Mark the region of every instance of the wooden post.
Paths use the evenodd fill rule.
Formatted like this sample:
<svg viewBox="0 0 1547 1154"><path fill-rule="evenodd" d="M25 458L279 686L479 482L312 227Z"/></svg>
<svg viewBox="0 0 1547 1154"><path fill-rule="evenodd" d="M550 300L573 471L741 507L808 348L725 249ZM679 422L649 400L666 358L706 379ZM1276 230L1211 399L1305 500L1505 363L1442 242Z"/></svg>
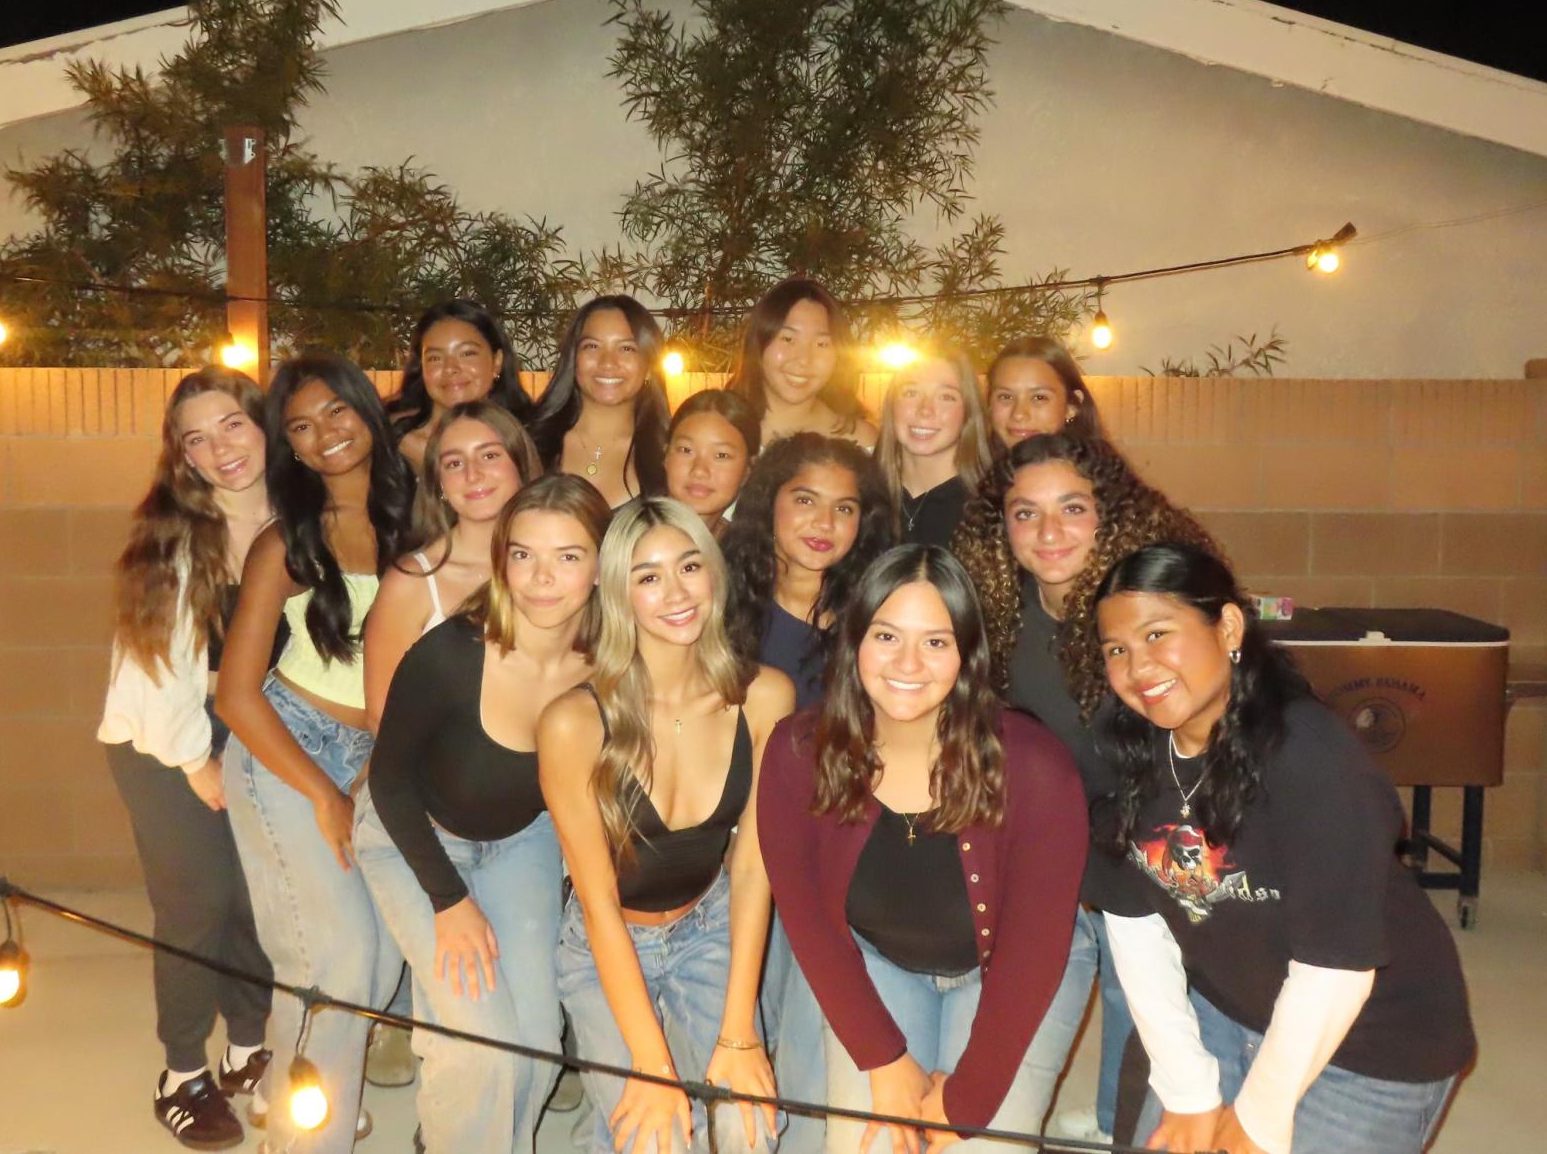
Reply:
<svg viewBox="0 0 1547 1154"><path fill-rule="evenodd" d="M257 360L243 368L266 388L269 368L268 289L266 254L266 151L263 130L254 126L230 126L224 133L226 242L226 290L229 298L254 298L245 300L227 299L227 325L235 343L255 351Z"/></svg>

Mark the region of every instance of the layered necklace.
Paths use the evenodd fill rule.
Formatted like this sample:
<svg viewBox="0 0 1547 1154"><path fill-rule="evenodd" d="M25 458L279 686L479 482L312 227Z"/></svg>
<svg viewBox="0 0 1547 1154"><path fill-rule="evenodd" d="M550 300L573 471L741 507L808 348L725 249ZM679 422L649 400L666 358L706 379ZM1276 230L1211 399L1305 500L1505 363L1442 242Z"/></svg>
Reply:
<svg viewBox="0 0 1547 1154"><path fill-rule="evenodd" d="M1180 783L1175 764L1177 754L1174 736L1174 731L1169 731L1167 739L1168 766L1176 789L1181 798L1180 815L1184 820L1192 815L1191 800L1201 786L1205 775L1204 769L1200 769L1198 777L1189 788L1184 790Z"/></svg>

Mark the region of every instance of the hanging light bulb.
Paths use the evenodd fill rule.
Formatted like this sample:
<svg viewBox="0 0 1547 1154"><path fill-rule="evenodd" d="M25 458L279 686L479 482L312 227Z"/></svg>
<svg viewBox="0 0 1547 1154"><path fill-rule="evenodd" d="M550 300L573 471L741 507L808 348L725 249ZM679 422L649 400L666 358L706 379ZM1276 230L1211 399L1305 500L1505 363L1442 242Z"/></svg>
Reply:
<svg viewBox="0 0 1547 1154"><path fill-rule="evenodd" d="M1093 319L1090 335L1093 346L1099 350L1107 350L1113 342L1113 329L1102 305L1105 281L1099 278L1096 283L1097 309Z"/></svg>
<svg viewBox="0 0 1547 1154"><path fill-rule="evenodd" d="M9 938L0 946L0 1007L11 1008L17 1007L25 1001L27 993L27 974L29 966L28 954L13 940Z"/></svg>
<svg viewBox="0 0 1547 1154"><path fill-rule="evenodd" d="M219 347L218 353L220 361L225 367L237 370L244 370L256 364L258 360L257 350L249 345L239 342L228 331Z"/></svg>
<svg viewBox="0 0 1547 1154"><path fill-rule="evenodd" d="M669 378L677 378L684 374L686 367L685 356L679 351L673 350L666 353L662 362L663 371Z"/></svg>
<svg viewBox="0 0 1547 1154"><path fill-rule="evenodd" d="M1326 274L1331 274L1339 269L1341 262L1339 247L1347 243L1357 235L1356 227L1351 223L1346 223L1328 240L1318 241L1307 253L1307 268Z"/></svg>
<svg viewBox="0 0 1547 1154"><path fill-rule="evenodd" d="M2 322L0 322L0 345L4 344L9 334L7 326Z"/></svg>
<svg viewBox="0 0 1547 1154"><path fill-rule="evenodd" d="M884 344L877 353L878 358L888 369L899 370L911 364L919 358L919 352L911 346L901 341L897 341Z"/></svg>
<svg viewBox="0 0 1547 1154"><path fill-rule="evenodd" d="M290 1091L289 1108L292 1120L298 1128L307 1131L316 1130L325 1124L329 1115L329 1105L317 1066L307 1058L298 1054L293 1060L289 1068L289 1087Z"/></svg>

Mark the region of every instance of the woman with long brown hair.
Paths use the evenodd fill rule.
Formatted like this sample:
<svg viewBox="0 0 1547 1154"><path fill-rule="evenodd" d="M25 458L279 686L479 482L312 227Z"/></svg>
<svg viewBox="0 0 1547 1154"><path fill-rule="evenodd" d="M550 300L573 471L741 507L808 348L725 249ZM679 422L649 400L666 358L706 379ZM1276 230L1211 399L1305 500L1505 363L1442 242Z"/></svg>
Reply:
<svg viewBox="0 0 1547 1154"><path fill-rule="evenodd" d="M1064 431L1092 439L1105 435L1096 403L1073 356L1062 343L1048 336L1018 338L1005 346L992 361L986 375L988 414L999 449L1007 449L1030 436Z"/></svg>
<svg viewBox="0 0 1547 1154"><path fill-rule="evenodd" d="M557 978L581 1056L658 1075L708 1080L744 1092L771 1096L774 1081L756 1024L757 991L770 913L754 820L757 770L769 732L793 706L793 688L782 674L739 658L724 634L725 564L701 517L674 499L648 497L617 514L602 545L599 591L601 622L591 683L560 698L543 713L538 730L539 776L575 890L560 929ZM718 1149L768 1149L775 1139L772 1110L722 1109L709 1119L679 1091L654 1084L584 1073L597 1121L592 1150L709 1149L708 1126L715 1126Z"/></svg>
<svg viewBox="0 0 1547 1154"><path fill-rule="evenodd" d="M159 939L260 977L270 975L269 963L258 942L249 896L228 819L220 762L227 732L213 714L213 694L240 573L250 544L272 515L264 482L265 453L261 392L245 374L210 366L183 378L172 393L163 420L161 449L150 490L133 513L130 540L116 566L116 625L112 672L98 738L106 744L109 767L131 819ZM253 1093L270 1058L262 1043L271 1000L267 991L159 951L153 957L157 1028L167 1059L153 1099L156 1117L183 1144L206 1150L239 1143L244 1131L222 1092ZM208 1068L206 1046L218 1013L226 1019L227 1046L215 1077Z"/></svg>
<svg viewBox="0 0 1547 1154"><path fill-rule="evenodd" d="M1068 753L1044 726L998 706L978 602L960 563L938 546L903 545L886 553L868 570L842 616L823 706L783 722L770 740L758 814L767 870L791 945L827 1019L827 1100L833 1105L914 1119L919 1127L889 1126L893 1149L919 1150L918 1129L930 1130L931 1149L949 1140L954 1126L1038 1132L1067 1047L1048 1060L1041 1024L1054 1016L1080 1018L1085 996L1056 1005L1069 948L1088 833L1078 777ZM828 1120L828 1150L867 1149L878 1127L836 1118Z"/></svg>
<svg viewBox="0 0 1547 1154"><path fill-rule="evenodd" d="M356 829L356 853L368 886L416 978L420 1012L433 1023L552 1052L559 1044L561 1019L554 967L561 902L562 865L558 843L540 791L535 750L537 722L544 707L591 674L585 651L594 639L598 553L610 514L601 494L580 478L556 474L524 488L496 517L489 546L492 577L457 614L430 630L409 649L392 680ZM530 1150L540 1111L560 1071L553 1065L420 1031L414 1045L424 1058L418 1099L424 1147L433 1154L513 1154Z"/></svg>

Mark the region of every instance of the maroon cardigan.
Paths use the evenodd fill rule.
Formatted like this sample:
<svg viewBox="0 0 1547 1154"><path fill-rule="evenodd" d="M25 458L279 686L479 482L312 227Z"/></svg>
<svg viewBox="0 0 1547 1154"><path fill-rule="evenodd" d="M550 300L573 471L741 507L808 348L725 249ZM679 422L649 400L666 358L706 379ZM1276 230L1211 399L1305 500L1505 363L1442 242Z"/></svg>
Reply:
<svg viewBox="0 0 1547 1154"><path fill-rule="evenodd" d="M1005 710L998 725L1005 752L1006 813L1002 826L970 826L956 836L978 939L983 989L969 1041L943 1092L947 1119L962 1126L987 1126L999 1108L1063 977L1089 837L1085 795L1072 756L1044 725L1026 716ZM846 899L857 862L879 815L880 805L871 797L862 820L845 824L834 814L813 815L815 759L811 737L817 713L811 710L781 721L771 734L762 763L757 812L760 842L775 901L795 955L833 1030L861 1071L874 1069L903 1056L905 1038L875 989L846 920Z"/></svg>

